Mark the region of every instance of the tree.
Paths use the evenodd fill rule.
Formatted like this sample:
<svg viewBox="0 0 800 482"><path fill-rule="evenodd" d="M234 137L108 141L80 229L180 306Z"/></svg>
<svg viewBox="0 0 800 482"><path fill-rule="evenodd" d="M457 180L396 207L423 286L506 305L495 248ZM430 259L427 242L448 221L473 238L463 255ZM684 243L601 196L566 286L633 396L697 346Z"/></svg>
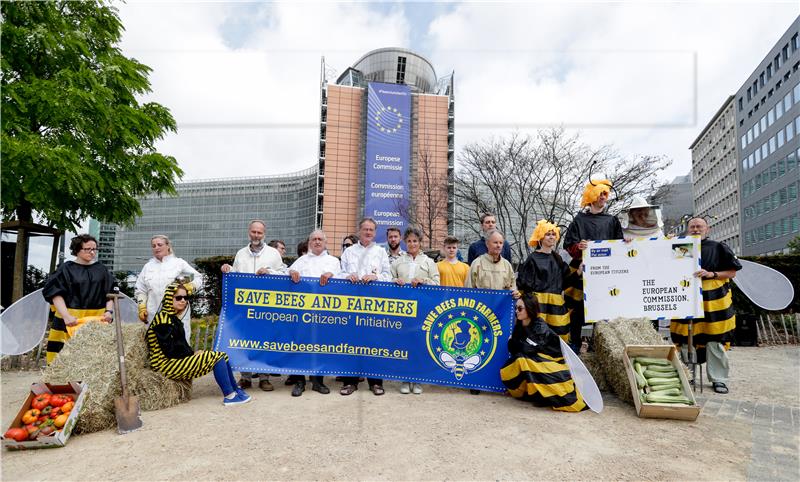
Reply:
<svg viewBox="0 0 800 482"><path fill-rule="evenodd" d="M789 254L796 255L800 255L800 235L796 236L791 240L787 243L787 248L789 248Z"/></svg>
<svg viewBox="0 0 800 482"><path fill-rule="evenodd" d="M658 188L658 175L672 162L659 156L637 156L623 159L611 146L593 147L583 142L578 134L568 135L562 128L539 130L534 137L514 132L507 137L490 139L465 146L461 153L455 179L456 198L460 201L455 223L480 235L477 219L482 212L492 212L496 215L499 228L506 234L516 260L524 260L530 251L527 241L538 219L547 219L564 228L571 222L579 206L580 196L591 175L608 176L613 182L616 195L609 203L609 211L615 213L622 209L624 201L634 195L646 196Z"/></svg>
<svg viewBox="0 0 800 482"><path fill-rule="evenodd" d="M123 55L117 47L123 28L116 9L102 1L72 2L60 0L43 2L1 2L2 17L2 77L0 84L2 91L2 153L3 165L1 205L3 219L30 222L35 218L57 228L74 231L88 216L107 222L130 224L141 211L136 197L152 192L174 194L174 181L183 174L174 158L157 152L154 144L169 131L175 131L176 124L168 109L154 102L140 103L136 98L151 91L148 79L150 68ZM27 252L27 234L23 230L18 237L18 252ZM23 274L16 269L15 278Z"/></svg>
<svg viewBox="0 0 800 482"><path fill-rule="evenodd" d="M411 203L401 202L396 205L401 215L407 219L410 225L415 225L419 227L427 243L428 249L434 249L434 243L443 239L447 232L448 205L449 199L447 165L446 156L444 160L444 164L435 162L431 140L427 139L425 145L421 146L417 154L414 184L414 197Z"/></svg>
<svg viewBox="0 0 800 482"><path fill-rule="evenodd" d="M46 272L34 266L28 266L26 270L24 282L24 295L29 294L39 289L44 287L48 276Z"/></svg>

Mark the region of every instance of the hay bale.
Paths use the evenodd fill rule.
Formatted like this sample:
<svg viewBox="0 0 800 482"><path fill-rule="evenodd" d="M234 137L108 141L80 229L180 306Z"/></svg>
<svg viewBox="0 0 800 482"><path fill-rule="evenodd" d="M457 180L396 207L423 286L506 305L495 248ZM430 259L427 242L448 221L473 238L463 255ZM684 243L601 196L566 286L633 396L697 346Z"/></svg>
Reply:
<svg viewBox="0 0 800 482"><path fill-rule="evenodd" d="M594 346L598 362L608 388L623 401L633 404L630 386L623 362L623 353L626 345L662 345L667 344L653 327L651 322L644 318L630 319L618 318L608 322L598 322L595 328L594 341Z"/></svg>
<svg viewBox="0 0 800 482"><path fill-rule="evenodd" d="M97 323L90 323L83 326L65 345L54 361L44 370L43 380L50 383L63 383L67 381L83 381L88 383L89 392L76 427L77 433L90 433L114 427L116 423L114 412L114 399L121 395L121 388L114 326ZM145 326L141 324L125 324L122 329L126 359L126 368L130 393L139 397L141 410L155 410L172 406L190 399L192 383L172 381L148 367L146 345L144 340Z"/></svg>
<svg viewBox="0 0 800 482"><path fill-rule="evenodd" d="M580 358L592 376L596 384L601 391L608 391L608 386L604 374L596 353L592 352L581 354Z"/></svg>

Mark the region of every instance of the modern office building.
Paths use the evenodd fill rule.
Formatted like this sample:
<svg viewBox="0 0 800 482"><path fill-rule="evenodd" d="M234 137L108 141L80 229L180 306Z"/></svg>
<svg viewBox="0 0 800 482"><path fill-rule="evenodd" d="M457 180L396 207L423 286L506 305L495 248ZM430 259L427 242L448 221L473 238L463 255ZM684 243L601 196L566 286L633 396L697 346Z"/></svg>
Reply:
<svg viewBox="0 0 800 482"><path fill-rule="evenodd" d="M740 188L741 192L743 255L777 254L787 251L787 243L800 233L800 203L797 198L800 187L800 172L798 168L800 123L800 42L798 35L800 28L800 17L797 17L735 94L740 169Z"/></svg>
<svg viewBox="0 0 800 482"><path fill-rule="evenodd" d="M378 223L377 243L385 241L386 227L397 227L402 230L410 224L421 225L424 234L438 246L453 226L454 114L453 74L438 79L432 63L418 54L401 48L383 48L367 53L332 81L322 58L320 92L321 100L316 222L335 242L328 243L332 253L338 255L342 237L355 233L358 220L364 216L373 217Z"/></svg>
<svg viewBox="0 0 800 482"><path fill-rule="evenodd" d="M648 200L652 203L660 206L664 229L664 234L682 234L685 230L686 218L694 213L692 172L690 171L687 175L675 177L672 182L661 188Z"/></svg>
<svg viewBox="0 0 800 482"><path fill-rule="evenodd" d="M709 223L711 239L726 243L736 253L741 253L740 221L740 208L737 136L736 122L734 110L734 96L729 96L691 145L693 189L694 209L687 213L706 217Z"/></svg>
<svg viewBox="0 0 800 482"><path fill-rule="evenodd" d="M316 205L317 167L312 167L302 171L281 175L243 178L215 179L177 183L177 197L152 195L139 199L142 212L131 227L104 224L100 226L100 259L115 271L129 271L138 272L151 256L150 239L154 234L165 234L170 238L176 255L192 263L196 258L223 255L231 256L248 243L247 224L251 219L262 219L267 223L266 240L281 239L286 243L287 255L296 255L296 244L307 237L314 228L314 216ZM107 251L113 251L113 261L109 261Z"/></svg>
<svg viewBox="0 0 800 482"><path fill-rule="evenodd" d="M104 224L99 227L100 259L113 270L138 272L151 255L150 238L156 234L165 234L171 238L177 256L192 262L199 257L232 255L247 243L246 225L249 220L259 218L267 222L267 238L285 241L288 255L296 255L296 245L316 227L322 227L328 235L330 252L339 256L343 236L355 233L358 219L366 215L375 218L379 225L377 242L385 241L386 227L395 226L402 230L409 224L421 225L425 236L432 232L437 247L452 228L453 210L453 74L438 79L431 63L418 54L400 48L386 48L369 52L338 76L335 82L329 82L326 65L322 59L319 154L318 165L302 171L283 175L230 179L215 179L178 183L176 197L149 196L139 199L142 212L131 227Z"/></svg>

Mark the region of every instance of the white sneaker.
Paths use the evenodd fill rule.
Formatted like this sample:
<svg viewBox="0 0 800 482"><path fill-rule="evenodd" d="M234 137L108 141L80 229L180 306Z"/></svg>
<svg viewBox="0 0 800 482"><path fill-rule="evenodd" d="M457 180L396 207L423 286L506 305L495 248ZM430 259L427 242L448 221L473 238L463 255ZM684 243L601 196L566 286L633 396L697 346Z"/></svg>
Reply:
<svg viewBox="0 0 800 482"><path fill-rule="evenodd" d="M418 394L416 395L422 394L423 390L422 385L418 383L414 383L412 386L412 390L414 394Z"/></svg>
<svg viewBox="0 0 800 482"><path fill-rule="evenodd" d="M411 384L408 382L402 382L400 388L400 393L405 394L409 394L411 391Z"/></svg>

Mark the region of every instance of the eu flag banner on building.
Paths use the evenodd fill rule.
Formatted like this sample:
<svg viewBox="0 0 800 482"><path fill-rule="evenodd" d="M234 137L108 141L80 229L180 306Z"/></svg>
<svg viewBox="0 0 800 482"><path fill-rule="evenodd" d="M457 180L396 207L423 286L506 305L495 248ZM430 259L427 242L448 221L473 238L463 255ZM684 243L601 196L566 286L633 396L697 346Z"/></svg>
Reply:
<svg viewBox="0 0 800 482"><path fill-rule="evenodd" d="M411 91L407 85L370 82L367 89L366 150L364 215L375 219L378 226L375 242L381 243L386 241L386 228L395 227L402 232L406 228L408 203L411 142Z"/></svg>
<svg viewBox="0 0 800 482"><path fill-rule="evenodd" d="M500 368L508 358L507 343L513 325L513 302L510 291L504 291L426 286L411 287L382 282L364 284L332 279L323 288L317 279L303 278L296 285L287 276L228 273L223 278L222 309L214 349L228 353L233 369L247 372L363 376L502 392L506 390L499 377Z"/></svg>

